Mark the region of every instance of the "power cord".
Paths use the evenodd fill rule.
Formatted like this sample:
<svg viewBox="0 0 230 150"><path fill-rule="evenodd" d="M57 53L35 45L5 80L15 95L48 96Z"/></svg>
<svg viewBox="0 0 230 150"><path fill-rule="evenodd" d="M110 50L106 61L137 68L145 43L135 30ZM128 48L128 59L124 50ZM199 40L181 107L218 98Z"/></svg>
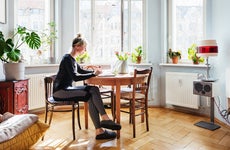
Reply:
<svg viewBox="0 0 230 150"><path fill-rule="evenodd" d="M215 98L214 100L216 107L217 105L218 111L223 118L223 120L224 118L229 125L230 123L229 117L230 115L230 109L229 107L227 111L227 109L222 109L222 111L220 107L222 107L220 103L220 98L218 95L217 99L218 97L218 105L217 102L216 103Z"/></svg>

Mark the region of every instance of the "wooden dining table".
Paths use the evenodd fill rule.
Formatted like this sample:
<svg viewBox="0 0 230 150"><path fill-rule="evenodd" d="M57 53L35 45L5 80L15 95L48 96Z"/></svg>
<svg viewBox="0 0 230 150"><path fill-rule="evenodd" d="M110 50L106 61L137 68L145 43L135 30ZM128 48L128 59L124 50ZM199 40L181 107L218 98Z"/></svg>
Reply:
<svg viewBox="0 0 230 150"><path fill-rule="evenodd" d="M108 75L92 77L92 78L86 80L85 82L88 84L90 84L102 86L110 86L114 87L115 92L116 96L116 102L115 106L116 110L116 121L119 125L120 123L120 96L121 86L130 85L132 85L134 80L134 75L128 74L118 74L114 76L112 76ZM86 103L85 104L84 106L85 110L85 119L88 119L88 107ZM120 130L118 130L117 133L117 138L120 138ZM142 79L146 77L142 75L143 76L139 76L136 78ZM88 128L88 122L86 122L86 128Z"/></svg>

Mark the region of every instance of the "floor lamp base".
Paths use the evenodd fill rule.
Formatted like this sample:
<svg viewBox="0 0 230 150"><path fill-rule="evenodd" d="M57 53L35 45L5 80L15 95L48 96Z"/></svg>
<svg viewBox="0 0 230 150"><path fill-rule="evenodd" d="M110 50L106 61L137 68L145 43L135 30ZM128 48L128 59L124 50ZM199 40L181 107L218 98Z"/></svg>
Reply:
<svg viewBox="0 0 230 150"><path fill-rule="evenodd" d="M195 124L194 125L207 129L213 131L219 128L220 128L220 126L211 122L199 121L201 122L199 122Z"/></svg>

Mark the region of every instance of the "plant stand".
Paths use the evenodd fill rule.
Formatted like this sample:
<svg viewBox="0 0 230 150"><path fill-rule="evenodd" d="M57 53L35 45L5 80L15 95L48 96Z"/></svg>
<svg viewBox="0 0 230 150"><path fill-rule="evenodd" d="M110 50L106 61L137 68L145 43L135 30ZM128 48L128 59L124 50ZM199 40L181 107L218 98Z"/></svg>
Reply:
<svg viewBox="0 0 230 150"><path fill-rule="evenodd" d="M201 127L212 131L217 129L221 127L220 126L214 123L214 96L215 98L214 91L214 82L195 81L194 82L193 84L194 86L193 94L203 96L209 97L210 103L210 122L201 121L194 124L195 125L199 127Z"/></svg>
<svg viewBox="0 0 230 150"><path fill-rule="evenodd" d="M197 126L207 129L212 131L217 129L221 127L220 126L214 123L214 99L212 96L210 99L211 103L210 110L211 108L210 113L210 122L201 121L194 124Z"/></svg>

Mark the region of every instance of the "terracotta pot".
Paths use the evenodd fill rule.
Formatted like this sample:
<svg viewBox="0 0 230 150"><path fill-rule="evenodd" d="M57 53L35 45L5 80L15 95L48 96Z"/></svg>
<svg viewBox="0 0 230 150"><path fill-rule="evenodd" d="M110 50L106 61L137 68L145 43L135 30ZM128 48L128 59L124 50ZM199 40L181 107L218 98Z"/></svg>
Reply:
<svg viewBox="0 0 230 150"><path fill-rule="evenodd" d="M172 57L172 62L173 64L177 64L179 59L179 57Z"/></svg>
<svg viewBox="0 0 230 150"><path fill-rule="evenodd" d="M136 63L139 64L141 63L142 57L141 56L137 56L137 60Z"/></svg>
<svg viewBox="0 0 230 150"><path fill-rule="evenodd" d="M199 64L199 62L198 61L194 61L193 64Z"/></svg>

